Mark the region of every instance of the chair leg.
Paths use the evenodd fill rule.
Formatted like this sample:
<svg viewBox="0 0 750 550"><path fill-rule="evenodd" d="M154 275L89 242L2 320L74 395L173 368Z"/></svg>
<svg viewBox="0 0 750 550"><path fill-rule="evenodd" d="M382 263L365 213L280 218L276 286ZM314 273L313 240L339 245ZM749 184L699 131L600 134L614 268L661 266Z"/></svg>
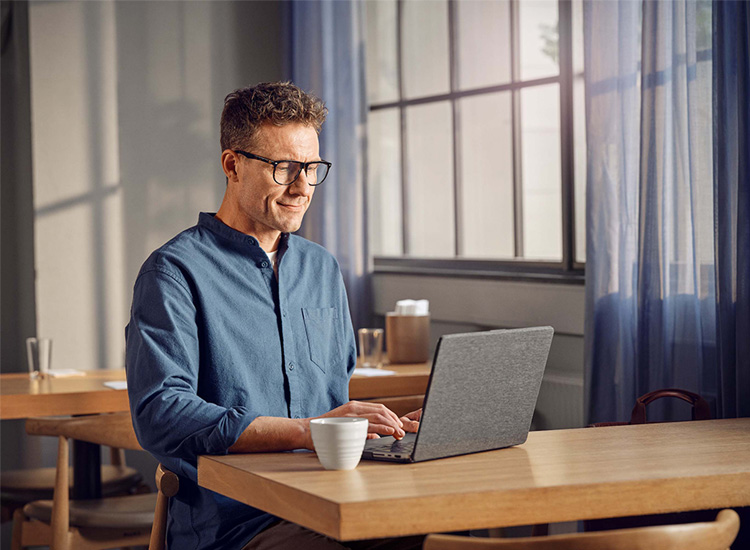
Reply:
<svg viewBox="0 0 750 550"><path fill-rule="evenodd" d="M125 453L124 449L112 447L110 449L110 461L111 465L124 467L126 464L125 457Z"/></svg>
<svg viewBox="0 0 750 550"><path fill-rule="evenodd" d="M58 453L54 495L53 496L53 506L51 522L52 534L52 541L51 550L70 550L69 513L69 443L67 437L63 436L59 436L58 441Z"/></svg>
<svg viewBox="0 0 750 550"><path fill-rule="evenodd" d="M23 528L26 518L21 508L15 510L13 517L13 523L11 543L11 550L22 550L23 546L22 542Z"/></svg>

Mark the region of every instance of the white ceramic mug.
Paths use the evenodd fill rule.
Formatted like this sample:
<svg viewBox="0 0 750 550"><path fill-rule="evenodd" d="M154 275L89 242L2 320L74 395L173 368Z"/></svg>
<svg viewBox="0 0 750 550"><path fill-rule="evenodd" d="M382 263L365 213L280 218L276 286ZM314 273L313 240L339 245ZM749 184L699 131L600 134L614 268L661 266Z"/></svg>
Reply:
<svg viewBox="0 0 750 550"><path fill-rule="evenodd" d="M315 450L320 461L326 470L353 470L360 461L367 435L368 427L368 420L364 418L346 417L312 419L310 423L310 429Z"/></svg>

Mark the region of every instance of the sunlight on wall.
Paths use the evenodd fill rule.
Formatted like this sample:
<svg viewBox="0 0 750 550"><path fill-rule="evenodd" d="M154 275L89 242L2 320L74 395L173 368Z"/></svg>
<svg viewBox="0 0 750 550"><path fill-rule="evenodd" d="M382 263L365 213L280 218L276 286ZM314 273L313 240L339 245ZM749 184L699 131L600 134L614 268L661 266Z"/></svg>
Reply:
<svg viewBox="0 0 750 550"><path fill-rule="evenodd" d="M233 89L260 81L281 79L280 8L272 2L36 2L29 4L37 303L37 334L53 338L53 367L87 369L123 367L124 363L124 328L128 320L132 287L139 269L151 251L197 221L199 211L216 211L226 186L219 164L219 117L225 95Z"/></svg>

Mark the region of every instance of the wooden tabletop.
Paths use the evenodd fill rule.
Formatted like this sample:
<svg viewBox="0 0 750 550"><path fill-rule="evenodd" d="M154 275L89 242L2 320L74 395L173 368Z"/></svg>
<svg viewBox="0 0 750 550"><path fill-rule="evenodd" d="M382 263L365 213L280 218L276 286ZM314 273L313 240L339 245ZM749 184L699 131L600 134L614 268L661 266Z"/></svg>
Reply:
<svg viewBox="0 0 750 550"><path fill-rule="evenodd" d="M74 415L129 411L127 390L113 390L102 383L108 381L125 381L125 369L106 370L86 371L84 376L49 378L42 380L31 380L26 373L0 375L0 420L39 416Z"/></svg>
<svg viewBox="0 0 750 550"><path fill-rule="evenodd" d="M424 394L426 390L431 370L431 363L414 364L385 365L382 370L395 371L394 375L371 377L362 376L355 373L350 380L349 389L349 399L367 399L383 397L394 397Z"/></svg>
<svg viewBox="0 0 750 550"><path fill-rule="evenodd" d="M26 373L0 374L0 419L15 419L39 416L74 415L129 411L127 391L112 389L103 385L105 381L125 381L125 369L86 371L84 376L31 380ZM350 399L362 399L423 394L426 388L430 371L430 364L424 364L387 366L386 370L396 371L395 375L376 377L368 377L355 374L350 381Z"/></svg>
<svg viewBox="0 0 750 550"><path fill-rule="evenodd" d="M199 457L198 473L199 485L340 540L382 537L610 517L750 505L750 418L533 432L524 446L415 464L399 464L364 461L353 471L324 471L313 453L274 453Z"/></svg>

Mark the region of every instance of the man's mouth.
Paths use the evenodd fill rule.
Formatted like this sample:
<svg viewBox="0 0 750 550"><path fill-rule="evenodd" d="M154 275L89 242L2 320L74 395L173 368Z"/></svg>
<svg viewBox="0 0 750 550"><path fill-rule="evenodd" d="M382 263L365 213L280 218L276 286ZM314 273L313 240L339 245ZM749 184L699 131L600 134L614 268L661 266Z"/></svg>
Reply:
<svg viewBox="0 0 750 550"><path fill-rule="evenodd" d="M295 204L278 202L279 205L292 210L300 210L304 209L305 204Z"/></svg>

